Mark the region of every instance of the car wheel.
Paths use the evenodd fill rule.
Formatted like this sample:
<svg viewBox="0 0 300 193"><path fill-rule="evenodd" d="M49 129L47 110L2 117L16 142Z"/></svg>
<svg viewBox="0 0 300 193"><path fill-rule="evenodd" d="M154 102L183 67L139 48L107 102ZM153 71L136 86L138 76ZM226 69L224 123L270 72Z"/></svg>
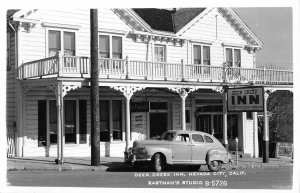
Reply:
<svg viewBox="0 0 300 193"><path fill-rule="evenodd" d="M208 165L209 170L213 172L216 172L220 170L222 165L223 164L219 161L213 160L215 161L211 161Z"/></svg>
<svg viewBox="0 0 300 193"><path fill-rule="evenodd" d="M153 156L153 161L152 159L153 163L153 167L154 171L159 172L161 172L163 169L164 163L164 159L161 154L158 153Z"/></svg>

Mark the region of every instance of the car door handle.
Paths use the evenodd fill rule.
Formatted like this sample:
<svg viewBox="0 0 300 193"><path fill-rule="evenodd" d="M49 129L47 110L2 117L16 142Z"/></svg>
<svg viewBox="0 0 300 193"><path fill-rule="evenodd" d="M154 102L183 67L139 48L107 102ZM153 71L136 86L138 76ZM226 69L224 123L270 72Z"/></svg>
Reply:
<svg viewBox="0 0 300 193"><path fill-rule="evenodd" d="M196 146L194 145L187 145L190 146Z"/></svg>

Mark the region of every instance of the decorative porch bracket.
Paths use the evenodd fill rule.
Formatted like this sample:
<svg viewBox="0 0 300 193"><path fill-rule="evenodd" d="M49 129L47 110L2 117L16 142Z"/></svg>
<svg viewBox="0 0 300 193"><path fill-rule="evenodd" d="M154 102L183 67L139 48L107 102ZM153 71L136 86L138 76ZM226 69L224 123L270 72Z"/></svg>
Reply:
<svg viewBox="0 0 300 193"><path fill-rule="evenodd" d="M146 87L122 86L109 86L112 88L123 93L123 94L126 98L126 144L125 151L128 151L129 147L130 139L130 130L131 132L130 125L130 100L134 93L145 88Z"/></svg>

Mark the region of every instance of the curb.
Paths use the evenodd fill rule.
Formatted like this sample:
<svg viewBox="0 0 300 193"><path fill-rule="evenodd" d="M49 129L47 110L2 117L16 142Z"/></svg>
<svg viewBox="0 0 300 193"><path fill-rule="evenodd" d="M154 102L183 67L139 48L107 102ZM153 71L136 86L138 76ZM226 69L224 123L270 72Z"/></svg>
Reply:
<svg viewBox="0 0 300 193"><path fill-rule="evenodd" d="M221 168L227 170L245 169L264 168L265 167L273 168L271 167L291 167L294 165L292 164L257 164L253 165L226 165Z"/></svg>
<svg viewBox="0 0 300 193"><path fill-rule="evenodd" d="M32 170L39 171L86 171L101 171L114 170L113 168L125 167L123 166L125 165L119 164L112 167L102 165L98 166L85 166L65 165L60 166L54 165L28 165L17 167L12 167L6 170L9 172L12 171L28 171ZM270 168L275 167L291 167L294 165L292 164L256 164L254 165L224 165L223 164L222 169L226 170L247 169L259 168L268 167Z"/></svg>

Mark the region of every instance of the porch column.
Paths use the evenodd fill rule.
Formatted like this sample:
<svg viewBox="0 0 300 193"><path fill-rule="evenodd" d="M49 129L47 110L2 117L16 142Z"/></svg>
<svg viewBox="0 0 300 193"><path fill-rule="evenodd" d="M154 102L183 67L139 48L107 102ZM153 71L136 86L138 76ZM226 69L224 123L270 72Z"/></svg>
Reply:
<svg viewBox="0 0 300 193"><path fill-rule="evenodd" d="M130 126L130 102L131 96L126 96L126 139L125 137L126 141L126 144L125 151L127 151L129 147L130 139L130 129L131 131Z"/></svg>
<svg viewBox="0 0 300 193"><path fill-rule="evenodd" d="M181 107L182 111L181 116L182 126L182 130L186 130L186 124L185 109L186 105L185 101L187 96L188 96L188 92L186 92L186 89L182 89L179 94L181 96L182 102L182 109Z"/></svg>
<svg viewBox="0 0 300 193"><path fill-rule="evenodd" d="M228 142L228 136L227 132L228 128L226 127L228 127L227 120L227 91L228 90L224 89L223 96L223 144L227 151L229 149Z"/></svg>
<svg viewBox="0 0 300 193"><path fill-rule="evenodd" d="M17 107L16 105L17 112L16 129L17 133L16 133L17 138L16 142L16 155L19 157L23 157L23 139L24 141L23 134L23 101L23 88L20 82L18 80L17 85Z"/></svg>
<svg viewBox="0 0 300 193"><path fill-rule="evenodd" d="M134 93L137 91L144 89L145 87L126 86L125 86L109 86L114 89L122 92L126 99L126 131L125 138L126 142L125 151L127 151L129 147L130 143L130 130L131 132L130 126L131 122L130 121L130 100Z"/></svg>
<svg viewBox="0 0 300 193"><path fill-rule="evenodd" d="M267 115L267 100L269 96L269 92L268 94L265 90L264 95L264 122L263 139L263 163L269 163L269 121Z"/></svg>
<svg viewBox="0 0 300 193"><path fill-rule="evenodd" d="M59 82L57 86L57 93L56 98L57 104L56 102L57 108L57 158L56 162L57 164L62 165L63 163L63 126L63 90L62 82Z"/></svg>

